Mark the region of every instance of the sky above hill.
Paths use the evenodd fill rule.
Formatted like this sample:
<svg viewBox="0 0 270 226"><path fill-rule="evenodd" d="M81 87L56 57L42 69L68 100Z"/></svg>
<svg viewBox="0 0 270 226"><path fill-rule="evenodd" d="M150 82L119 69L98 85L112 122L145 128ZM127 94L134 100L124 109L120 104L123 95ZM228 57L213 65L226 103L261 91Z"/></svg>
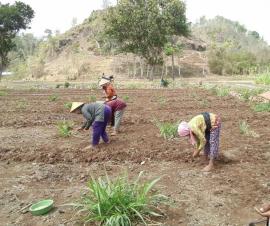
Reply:
<svg viewBox="0 0 270 226"><path fill-rule="evenodd" d="M260 33L260 35L270 44L270 31L269 27L270 15L269 11L270 7L270 0L186 0L187 8L187 17L189 21L196 22L201 16L205 16L208 18L212 18L218 15L222 16L231 20L237 21L244 25L249 30L254 30ZM90 15L91 11L102 8L103 4L103 0L20 0L30 5L35 10L35 17L32 22L31 27L33 28L28 32L32 32L37 36L43 36L45 29L51 29L52 31L59 30L60 32L64 32L71 27L73 18L76 18L78 23L80 23ZM2 4L15 2L15 0L0 0ZM111 0L112 4L116 0Z"/></svg>

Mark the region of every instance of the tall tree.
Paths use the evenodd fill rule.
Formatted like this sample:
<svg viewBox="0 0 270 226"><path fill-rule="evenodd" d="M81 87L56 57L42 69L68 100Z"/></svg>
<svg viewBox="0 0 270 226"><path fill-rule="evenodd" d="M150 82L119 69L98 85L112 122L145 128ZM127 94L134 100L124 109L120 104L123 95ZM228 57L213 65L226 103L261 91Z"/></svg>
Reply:
<svg viewBox="0 0 270 226"><path fill-rule="evenodd" d="M144 58L151 67L151 74L153 71L153 66L163 63L163 51L165 47L172 35L189 35L189 27L186 18L185 12L186 10L184 2L180 0L119 0L117 5L115 7L111 7L105 20L105 31L108 36L119 44L119 47L122 52L127 52L136 54Z"/></svg>
<svg viewBox="0 0 270 226"><path fill-rule="evenodd" d="M8 4L1 4L0 2L0 80L3 71L6 66L8 65L9 61L8 57L8 53L15 47L14 40L13 40L20 29L27 29L29 24L34 16L34 12L30 6L22 2L16 2L12 5Z"/></svg>

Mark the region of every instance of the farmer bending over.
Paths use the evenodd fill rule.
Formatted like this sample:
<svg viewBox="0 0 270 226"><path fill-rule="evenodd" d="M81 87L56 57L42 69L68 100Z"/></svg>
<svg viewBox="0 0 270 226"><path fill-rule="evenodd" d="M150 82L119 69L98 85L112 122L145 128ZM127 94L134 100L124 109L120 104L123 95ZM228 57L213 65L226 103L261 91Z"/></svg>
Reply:
<svg viewBox="0 0 270 226"><path fill-rule="evenodd" d="M93 103L87 104L80 102L73 102L72 105L70 112L72 113L83 114L83 115L86 120L82 127L80 127L77 131L88 130L92 124L93 128L92 145L86 147L84 150L90 149L94 149L99 143L100 137L102 137L102 138L105 143L109 143L109 139L106 132L106 127L111 117L111 108L101 103Z"/></svg>
<svg viewBox="0 0 270 226"><path fill-rule="evenodd" d="M124 113L124 111L126 107L127 106L125 102L120 99L117 99L109 101L106 104L111 107L112 113L111 121L111 125L114 127L114 131L111 135L113 136L117 134L119 131L120 124Z"/></svg>
<svg viewBox="0 0 270 226"><path fill-rule="evenodd" d="M104 77L100 80L99 85L100 86L101 86L105 94L106 98L106 102L109 101L116 99L117 99L117 97L116 92L111 83L111 80L109 79L105 79Z"/></svg>
<svg viewBox="0 0 270 226"><path fill-rule="evenodd" d="M185 137L186 136L190 138L190 141L193 146L196 145L196 148L193 153L193 158L197 157L202 149L204 148L204 153L207 160L209 157L209 164L202 170L206 172L212 170L214 166L214 159L218 157L219 144L219 140L221 125L221 120L219 116L208 112L201 113L203 114L198 115L191 119L188 123L184 121L180 123L178 128L178 132L181 137Z"/></svg>

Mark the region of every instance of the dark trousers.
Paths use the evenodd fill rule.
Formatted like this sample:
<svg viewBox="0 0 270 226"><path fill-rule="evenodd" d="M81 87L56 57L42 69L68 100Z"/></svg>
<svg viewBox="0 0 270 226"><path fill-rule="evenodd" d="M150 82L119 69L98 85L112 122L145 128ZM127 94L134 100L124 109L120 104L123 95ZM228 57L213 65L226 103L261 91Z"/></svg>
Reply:
<svg viewBox="0 0 270 226"><path fill-rule="evenodd" d="M94 146L99 144L100 138L101 136L105 143L108 143L109 139L107 134L106 131L106 127L109 121L110 121L111 115L111 108L107 106L105 106L104 113L104 120L103 122L95 121L93 124L93 130L92 145Z"/></svg>

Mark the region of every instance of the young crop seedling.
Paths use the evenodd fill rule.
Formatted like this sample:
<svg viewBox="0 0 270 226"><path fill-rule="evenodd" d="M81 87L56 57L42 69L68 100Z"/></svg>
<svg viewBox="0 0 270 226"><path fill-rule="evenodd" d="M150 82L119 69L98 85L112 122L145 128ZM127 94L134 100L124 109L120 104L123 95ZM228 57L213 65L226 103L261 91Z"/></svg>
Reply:
<svg viewBox="0 0 270 226"><path fill-rule="evenodd" d="M259 135L254 131L250 129L250 127L246 121L241 121L239 124L240 133L246 136L259 137Z"/></svg>
<svg viewBox="0 0 270 226"><path fill-rule="evenodd" d="M128 95L124 95L123 98L124 101L127 102L129 101L129 96Z"/></svg>
<svg viewBox="0 0 270 226"><path fill-rule="evenodd" d="M110 179L107 174L105 178L91 179L88 184L88 193L82 197L80 202L76 204L72 204L76 209L78 214L83 214L84 223L91 223L96 225L109 226L123 226L142 225L148 225L154 222L150 217L155 217L156 221L158 217L164 216L158 208L158 205L162 203L167 203L167 197L153 192L152 189L160 179L160 178L147 182L142 182L141 179L143 172L141 172L136 180L131 182L127 176L118 177L114 180ZM155 220L156 225L158 224Z"/></svg>
<svg viewBox="0 0 270 226"><path fill-rule="evenodd" d="M66 102L65 104L64 102L64 107L69 110L71 109L72 103L70 102Z"/></svg>
<svg viewBox="0 0 270 226"><path fill-rule="evenodd" d="M225 87L219 87L215 86L209 89L213 92L212 93L220 97L228 96L230 92L229 88Z"/></svg>
<svg viewBox="0 0 270 226"><path fill-rule="evenodd" d="M59 96L54 94L54 95L49 96L49 101L52 102L56 101L59 97Z"/></svg>
<svg viewBox="0 0 270 226"><path fill-rule="evenodd" d="M171 139L176 137L177 135L177 130L178 126L177 123L161 122L156 122L156 126L159 128L161 136L165 138L163 139Z"/></svg>
<svg viewBox="0 0 270 226"><path fill-rule="evenodd" d="M60 136L64 137L68 137L71 136L71 132L73 123L69 122L70 121L62 120L64 121L59 121L57 124L58 131Z"/></svg>

